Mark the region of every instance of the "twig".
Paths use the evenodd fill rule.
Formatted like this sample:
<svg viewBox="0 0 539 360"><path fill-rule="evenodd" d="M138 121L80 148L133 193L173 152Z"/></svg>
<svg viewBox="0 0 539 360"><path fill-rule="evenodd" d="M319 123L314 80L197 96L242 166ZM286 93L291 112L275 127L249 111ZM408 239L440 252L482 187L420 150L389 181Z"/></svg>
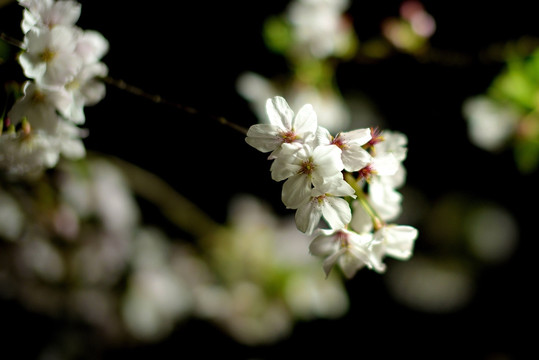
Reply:
<svg viewBox="0 0 539 360"><path fill-rule="evenodd" d="M221 116L215 116L210 114L206 114L192 107L183 105L175 102L170 101L156 94L150 94L139 88L129 84L122 80L114 79L108 76L100 79L107 84L114 86L131 94L145 98L157 104L162 104L167 105L188 113L196 115L201 115L212 119L245 135L247 134L247 129L228 120Z"/></svg>
<svg viewBox="0 0 539 360"><path fill-rule="evenodd" d="M0 39L4 41L6 43L23 50L25 49L24 43L2 32L1 34L0 32Z"/></svg>

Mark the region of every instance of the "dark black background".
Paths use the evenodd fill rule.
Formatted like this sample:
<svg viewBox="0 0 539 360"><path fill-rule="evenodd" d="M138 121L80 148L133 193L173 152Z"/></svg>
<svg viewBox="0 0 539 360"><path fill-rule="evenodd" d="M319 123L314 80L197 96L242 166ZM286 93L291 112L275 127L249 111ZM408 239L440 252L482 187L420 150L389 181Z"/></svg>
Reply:
<svg viewBox="0 0 539 360"><path fill-rule="evenodd" d="M342 90L357 90L366 95L391 128L406 133L409 139L407 183L419 190L432 202L449 193L457 192L475 198L492 199L509 209L519 222L521 236L518 249L510 261L483 272L478 282L477 295L469 305L457 313L434 315L408 309L388 296L379 273L363 272L347 283L352 303L349 315L337 321L317 321L298 324L290 338L273 346L251 348L239 345L209 324L193 321L182 325L163 343L132 349L113 349L105 351L105 358L197 358L214 354L236 358L280 358L327 353L332 357L375 358L413 357L474 359L525 358L531 344L525 325L534 326L535 302L532 291L536 284L533 265L536 234L534 227L537 211L536 174L522 175L516 170L510 150L495 155L478 149L469 142L461 112L462 101L468 97L483 92L502 67L502 63L475 61L462 67L420 62L402 54L390 59L372 64L346 64L339 70L338 77ZM257 121L246 102L235 91L235 81L243 71L254 71L268 77L288 71L285 61L265 48L261 34L263 21L269 16L283 11L287 1L174 1L146 2L85 0L78 26L100 32L110 41L110 50L103 60L109 66L110 76L182 104L193 107L206 114L222 116L246 128ZM247 146L242 135L217 123L209 116L193 115L162 105L157 105L110 86L104 100L86 111L90 136L85 140L88 149L116 155L156 173L219 221L225 221L228 202L236 193L252 193L273 202L277 212L287 213L279 203L280 185L270 180L267 156ZM476 56L480 50L492 44L517 39L523 35L539 36L539 28L531 2L426 1L424 5L437 21L437 31L431 40L434 47ZM47 343L52 333L63 325L25 312L16 305L8 304L2 310L3 326L11 335L6 340L23 340L20 350L23 355ZM397 14L399 1L355 1L349 11L360 40L379 34L381 20ZM422 248L421 227L417 247Z"/></svg>

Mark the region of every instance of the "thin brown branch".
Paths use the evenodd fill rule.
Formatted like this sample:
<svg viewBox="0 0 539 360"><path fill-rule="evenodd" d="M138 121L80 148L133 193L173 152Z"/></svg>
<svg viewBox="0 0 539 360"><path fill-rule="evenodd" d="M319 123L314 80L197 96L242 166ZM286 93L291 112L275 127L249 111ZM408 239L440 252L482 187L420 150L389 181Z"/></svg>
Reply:
<svg viewBox="0 0 539 360"><path fill-rule="evenodd" d="M1 34L0 32L0 39L4 41L6 43L13 46L23 50L25 49L24 43L23 42L8 35L2 32Z"/></svg>
<svg viewBox="0 0 539 360"><path fill-rule="evenodd" d="M190 114L203 116L211 119L221 124L231 128L245 135L247 134L247 129L230 121L223 117L204 113L192 107L183 105L166 99L156 94L150 94L139 88L129 84L122 80L115 79L107 76L100 79L107 84L132 94L146 99L157 104L162 104L173 107L182 111Z"/></svg>

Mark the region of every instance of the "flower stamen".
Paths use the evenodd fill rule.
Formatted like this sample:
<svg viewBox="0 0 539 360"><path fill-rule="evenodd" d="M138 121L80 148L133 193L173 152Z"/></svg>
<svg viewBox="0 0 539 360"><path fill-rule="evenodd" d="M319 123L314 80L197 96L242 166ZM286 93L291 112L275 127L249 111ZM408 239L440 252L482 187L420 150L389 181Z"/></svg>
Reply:
<svg viewBox="0 0 539 360"><path fill-rule="evenodd" d="M298 170L298 174L309 175L310 175L315 171L316 167L312 160L313 159L311 159L304 161L301 165L301 167L299 171Z"/></svg>
<svg viewBox="0 0 539 360"><path fill-rule="evenodd" d="M292 130L288 130L290 131L283 131L279 134L282 139L283 143L291 143L295 142L299 138L297 134Z"/></svg>
<svg viewBox="0 0 539 360"><path fill-rule="evenodd" d="M48 48L46 48L40 56L40 57L43 62L47 62L47 63L53 60L56 55L56 53Z"/></svg>

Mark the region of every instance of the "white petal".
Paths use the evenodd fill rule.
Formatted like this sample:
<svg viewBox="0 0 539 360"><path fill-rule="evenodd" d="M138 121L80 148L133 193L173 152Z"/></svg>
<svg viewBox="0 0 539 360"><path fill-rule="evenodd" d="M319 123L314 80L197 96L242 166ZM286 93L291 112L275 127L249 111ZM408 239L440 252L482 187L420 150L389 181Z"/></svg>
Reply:
<svg viewBox="0 0 539 360"><path fill-rule="evenodd" d="M349 184L343 179L341 175L339 175L332 179L329 179L326 183L328 187L326 193L330 194L333 196L350 196L356 199L355 191L350 184Z"/></svg>
<svg viewBox="0 0 539 360"><path fill-rule="evenodd" d="M351 220L350 225L352 229L359 233L366 233L370 232L373 228L373 223L371 218L365 210L359 201L355 201L352 203L353 211L353 215Z"/></svg>
<svg viewBox="0 0 539 360"><path fill-rule="evenodd" d="M315 199L314 201L309 201L298 208L295 215L296 224L298 229L303 232L307 235L311 235L319 224L322 214L322 212Z"/></svg>
<svg viewBox="0 0 539 360"><path fill-rule="evenodd" d="M378 156L374 157L374 161L373 163L374 169L378 175L383 176L387 176L394 175L397 171L399 167L399 162L392 153L382 154Z"/></svg>
<svg viewBox="0 0 539 360"><path fill-rule="evenodd" d="M398 132L385 130L383 133L384 141L381 142L375 145L375 150L377 154L393 154L398 161L402 161L406 158L407 152L406 146L408 141L406 135Z"/></svg>
<svg viewBox="0 0 539 360"><path fill-rule="evenodd" d="M352 142L342 153L342 157L344 169L350 172L358 171L366 166L373 161L372 156L364 149L358 144Z"/></svg>
<svg viewBox="0 0 539 360"><path fill-rule="evenodd" d="M315 133L315 137L313 139L313 147L315 147L323 145L330 145L332 138L332 136L328 129L324 127L320 126L319 125Z"/></svg>
<svg viewBox="0 0 539 360"><path fill-rule="evenodd" d="M331 270L337 261L341 256L342 255L346 253L346 248L341 248L340 250L334 253L325 259L323 263L323 268L327 278Z"/></svg>
<svg viewBox="0 0 539 360"><path fill-rule="evenodd" d="M349 279L353 277L357 272L361 268L366 264L362 260L349 251L345 252L339 259L339 264L345 276Z"/></svg>
<svg viewBox="0 0 539 360"><path fill-rule="evenodd" d="M363 129L357 129L352 131L341 133L340 136L343 137L348 145L351 145L351 143L362 146L363 145L370 141L372 137L371 135L371 131L368 127Z"/></svg>
<svg viewBox="0 0 539 360"><path fill-rule="evenodd" d="M74 25L78 20L80 16L81 12L81 4L75 1L55 1L50 9L47 14L46 18L42 19L48 25L57 25L61 24L66 25Z"/></svg>
<svg viewBox="0 0 539 360"><path fill-rule="evenodd" d="M402 225L390 225L385 228L386 252L388 255L398 259L406 260L411 256L415 240L417 238L418 232L414 227Z"/></svg>
<svg viewBox="0 0 539 360"><path fill-rule="evenodd" d="M282 142L278 135L279 128L277 126L269 124L255 124L248 129L247 136L245 140L248 144L252 146L258 150L262 152L267 152L272 151L279 147Z"/></svg>
<svg viewBox="0 0 539 360"><path fill-rule="evenodd" d="M320 229L320 235L316 236L312 241L309 247L310 253L317 256L326 255L335 251L338 244L336 241L334 234L335 231L332 229Z"/></svg>
<svg viewBox="0 0 539 360"><path fill-rule="evenodd" d="M106 91L106 87L101 81L90 80L80 89L80 93L83 98L84 106L88 106L95 105L105 97Z"/></svg>
<svg viewBox="0 0 539 360"><path fill-rule="evenodd" d="M50 39L49 46L51 50L58 51L62 51L71 53L74 52L76 46L75 37L75 31L73 27L69 26L55 26L50 32Z"/></svg>
<svg viewBox="0 0 539 360"><path fill-rule="evenodd" d="M305 133L315 134L318 127L316 114L313 108L310 104L306 104L299 110L292 123L292 127L296 133L301 134L307 134Z"/></svg>
<svg viewBox="0 0 539 360"><path fill-rule="evenodd" d="M282 200L286 207L292 209L296 209L306 202L310 199L311 189L311 182L307 175L294 175L289 177L283 185L282 192Z"/></svg>
<svg viewBox="0 0 539 360"><path fill-rule="evenodd" d="M350 222L351 218L351 210L349 205L347 201L341 198L333 197L325 197L322 207L322 214L324 218L332 229L342 229Z"/></svg>
<svg viewBox="0 0 539 360"><path fill-rule="evenodd" d="M392 221L400 215L402 208L402 195L392 187L387 185L381 181L379 176L374 176L369 186L370 202L382 219L386 221Z"/></svg>
<svg viewBox="0 0 539 360"><path fill-rule="evenodd" d="M36 81L40 81L44 75L47 69L46 63L40 62L36 62L33 55L28 53L23 53L19 56L18 60L23 70L25 76L31 79L35 79Z"/></svg>
<svg viewBox="0 0 539 360"><path fill-rule="evenodd" d="M294 113L288 104L285 99L279 96L274 96L276 97L271 98L266 101L266 110L269 120L271 124L276 125L280 127L284 130L292 130L292 122L294 117Z"/></svg>
<svg viewBox="0 0 539 360"><path fill-rule="evenodd" d="M43 83L47 85L58 86L62 86L74 79L75 76L79 71L82 65L81 59L73 53L60 53L55 57L54 61L48 63L46 72L43 77Z"/></svg>
<svg viewBox="0 0 539 360"><path fill-rule="evenodd" d="M77 54L83 58L85 64L89 64L97 61L101 59L109 49L109 44L102 34L96 31L90 30L85 30L78 41L76 46L76 50Z"/></svg>
<svg viewBox="0 0 539 360"><path fill-rule="evenodd" d="M341 157L341 150L337 146L330 145L326 146L319 146L314 149L312 154L313 160L316 166L315 172L317 177L321 178L323 183L323 178L331 177L334 176L343 170L344 166Z"/></svg>
<svg viewBox="0 0 539 360"><path fill-rule="evenodd" d="M38 22L38 18L36 16L26 9L23 12L23 20L21 24L22 29L25 34L31 30L36 24Z"/></svg>

